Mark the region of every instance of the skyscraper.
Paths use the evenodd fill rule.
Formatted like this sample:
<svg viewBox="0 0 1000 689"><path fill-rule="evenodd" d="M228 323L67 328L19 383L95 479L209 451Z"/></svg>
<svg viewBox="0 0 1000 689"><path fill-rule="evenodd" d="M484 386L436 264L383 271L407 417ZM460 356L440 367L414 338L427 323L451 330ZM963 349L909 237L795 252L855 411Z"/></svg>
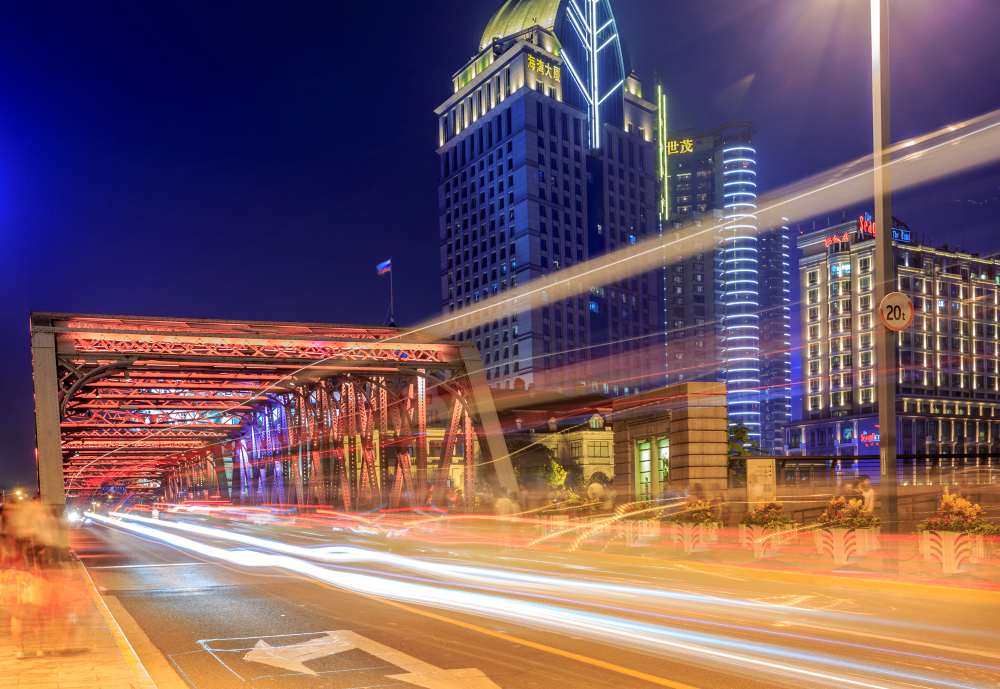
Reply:
<svg viewBox="0 0 1000 689"><path fill-rule="evenodd" d="M582 284L544 289L527 309L518 289L530 280L542 287L558 280L562 269L658 235L657 155L654 137L656 106L642 98L641 84L632 71L609 0L506 0L492 17L479 43L477 54L453 76L453 94L438 107L440 180L439 192L442 308L452 324L453 337L477 343L491 385L506 387L536 384L558 390L623 395L664 385L663 271L631 271L621 265Z"/></svg>
<svg viewBox="0 0 1000 689"><path fill-rule="evenodd" d="M730 121L704 132L689 128L672 131L667 142L669 232L690 224L695 235L691 252L678 254L667 268L667 328L668 381L717 380L726 383L729 417L744 423L766 453L782 450L781 425L790 421L791 387L788 232L784 219L769 220L758 216L756 205L756 152L753 141L755 127L747 121Z"/></svg>

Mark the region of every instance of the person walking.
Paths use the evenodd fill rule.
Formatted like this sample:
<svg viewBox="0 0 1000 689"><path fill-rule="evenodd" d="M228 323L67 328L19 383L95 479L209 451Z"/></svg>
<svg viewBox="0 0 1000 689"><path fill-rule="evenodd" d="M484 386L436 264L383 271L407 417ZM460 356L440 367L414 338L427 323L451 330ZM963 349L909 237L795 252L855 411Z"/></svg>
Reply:
<svg viewBox="0 0 1000 689"><path fill-rule="evenodd" d="M496 500L494 504L494 514L498 517L499 547L502 551L510 548L510 537L511 523L510 518L514 512L514 505L509 496L508 491L501 490L500 495Z"/></svg>
<svg viewBox="0 0 1000 689"><path fill-rule="evenodd" d="M869 512L874 512L875 492L871 485L870 476L863 475L858 478L856 489L862 499L864 500L863 509Z"/></svg>

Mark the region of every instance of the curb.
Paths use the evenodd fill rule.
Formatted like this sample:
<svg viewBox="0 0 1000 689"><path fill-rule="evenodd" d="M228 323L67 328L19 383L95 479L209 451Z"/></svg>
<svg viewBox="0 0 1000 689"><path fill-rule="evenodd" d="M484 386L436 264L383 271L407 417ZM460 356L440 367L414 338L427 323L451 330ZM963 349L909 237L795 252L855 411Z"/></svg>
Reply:
<svg viewBox="0 0 1000 689"><path fill-rule="evenodd" d="M135 678L142 689L157 689L157 688L120 627L105 603L84 565L77 558L76 563L82 573L93 600L109 628L118 646Z"/></svg>

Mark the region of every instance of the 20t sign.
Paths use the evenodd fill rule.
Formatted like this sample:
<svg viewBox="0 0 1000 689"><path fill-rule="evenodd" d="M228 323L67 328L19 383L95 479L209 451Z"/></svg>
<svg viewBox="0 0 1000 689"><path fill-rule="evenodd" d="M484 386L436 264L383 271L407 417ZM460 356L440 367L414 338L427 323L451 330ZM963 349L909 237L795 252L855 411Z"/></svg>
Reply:
<svg viewBox="0 0 1000 689"><path fill-rule="evenodd" d="M913 306L909 297L898 291L887 295L882 301L879 307L879 314L882 322L888 330L899 331L906 329L912 322L914 314Z"/></svg>

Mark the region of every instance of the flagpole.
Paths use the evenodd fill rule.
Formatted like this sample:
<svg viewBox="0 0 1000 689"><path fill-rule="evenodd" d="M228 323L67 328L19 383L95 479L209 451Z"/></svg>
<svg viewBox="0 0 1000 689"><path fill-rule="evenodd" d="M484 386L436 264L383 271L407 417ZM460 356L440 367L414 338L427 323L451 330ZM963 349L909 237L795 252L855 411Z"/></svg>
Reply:
<svg viewBox="0 0 1000 689"><path fill-rule="evenodd" d="M393 284L393 279L391 265L391 256L390 258L390 322L390 327L395 327L394 316L394 307Z"/></svg>

